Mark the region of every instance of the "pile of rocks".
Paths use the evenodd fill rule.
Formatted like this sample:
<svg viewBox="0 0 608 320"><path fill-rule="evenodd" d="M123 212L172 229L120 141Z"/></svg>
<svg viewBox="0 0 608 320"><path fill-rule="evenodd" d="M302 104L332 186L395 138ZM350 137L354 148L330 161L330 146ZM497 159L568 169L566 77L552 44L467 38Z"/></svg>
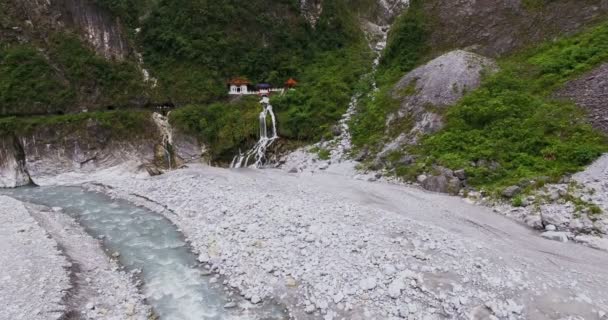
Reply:
<svg viewBox="0 0 608 320"><path fill-rule="evenodd" d="M560 241L575 240L608 250L608 240L600 239L595 239L591 236L603 238L608 235L608 155L605 155L584 171L569 178L564 178L559 184L549 184L528 195L522 195L523 186L512 186L503 190L502 196L512 203L506 202L494 204L494 211L522 221L532 228L545 231L542 235L547 238ZM477 198L480 203L485 201ZM512 200L517 197L517 201Z"/></svg>

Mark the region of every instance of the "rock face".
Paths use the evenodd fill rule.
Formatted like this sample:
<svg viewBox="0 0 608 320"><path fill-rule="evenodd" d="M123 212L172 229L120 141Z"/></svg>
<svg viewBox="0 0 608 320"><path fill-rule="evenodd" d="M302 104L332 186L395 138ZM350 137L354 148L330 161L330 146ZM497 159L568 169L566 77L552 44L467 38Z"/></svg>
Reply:
<svg viewBox="0 0 608 320"><path fill-rule="evenodd" d="M473 53L461 50L455 50L439 57L405 75L395 86L391 93L393 98L401 100L401 107L397 113L389 116L387 126L391 132L391 127L403 127L400 123L406 122L410 124L409 132L401 132L393 141L389 142L379 156L382 157L406 144L416 144L421 135L435 133L443 127L442 118L438 111L455 104L466 93L479 87L483 73L493 73L499 69L493 60Z"/></svg>
<svg viewBox="0 0 608 320"><path fill-rule="evenodd" d="M50 176L73 171L82 171L87 172L129 163L136 165L143 165L150 174L161 174L164 169L176 169L185 162L195 162L200 160L204 149L195 139L180 133L173 136L171 146L167 148L161 131L151 119L143 125L147 128L144 132L134 132L131 137L117 136L111 129L92 119L87 120L84 125L71 127L67 126L47 126L36 130L27 135L0 139L0 187L14 187L29 184L38 177ZM156 152L160 149L170 151L169 156L164 152Z"/></svg>
<svg viewBox="0 0 608 320"><path fill-rule="evenodd" d="M14 7L22 11L19 15L27 18L33 28L39 33L68 28L75 31L101 55L108 59L124 60L132 51L120 24L118 20L91 0L54 0L50 1L18 0L11 0Z"/></svg>
<svg viewBox="0 0 608 320"><path fill-rule="evenodd" d="M567 84L567 85L555 95L570 99L583 108L587 109L589 121L593 124L594 127L608 134L608 108L606 108L606 101L608 101L608 62L592 71Z"/></svg>
<svg viewBox="0 0 608 320"><path fill-rule="evenodd" d="M586 0L582 5L580 0L541 1L501 0L431 0L424 3L425 14L429 17L428 21L438 21L431 24L432 31L429 36L429 44L436 52L440 52L457 48L463 48L471 46L477 53L491 57L496 57L532 44L551 39L556 36L561 36L575 32L585 25L589 25L606 17L608 13L608 1L602 0Z"/></svg>
<svg viewBox="0 0 608 320"><path fill-rule="evenodd" d="M0 188L12 188L27 185L32 183L30 176L26 167L24 150L14 136L0 138Z"/></svg>

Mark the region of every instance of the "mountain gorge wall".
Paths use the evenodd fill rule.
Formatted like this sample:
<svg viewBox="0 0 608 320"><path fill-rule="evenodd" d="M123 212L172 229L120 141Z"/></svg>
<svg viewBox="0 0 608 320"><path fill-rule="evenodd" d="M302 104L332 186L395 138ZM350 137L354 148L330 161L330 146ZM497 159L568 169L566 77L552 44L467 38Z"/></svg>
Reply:
<svg viewBox="0 0 608 320"><path fill-rule="evenodd" d="M17 22L21 24L20 30L24 37L47 39L52 31L63 31L68 30L77 34L93 48L101 56L109 60L124 60L134 51L130 44L118 19L91 0L51 0L47 1L35 0L11 0Z"/></svg>
<svg viewBox="0 0 608 320"><path fill-rule="evenodd" d="M68 124L54 124L37 126L25 132L16 132L12 134L5 134L0 141L0 188L5 187L10 188L30 184L40 178L71 172L90 172L128 163L131 169L152 175L160 174L165 170L175 169L190 161L200 161L205 149L193 137L174 131L171 145L165 145L163 137L164 131L149 117L130 130L130 135L115 129L94 118L89 118L80 122Z"/></svg>

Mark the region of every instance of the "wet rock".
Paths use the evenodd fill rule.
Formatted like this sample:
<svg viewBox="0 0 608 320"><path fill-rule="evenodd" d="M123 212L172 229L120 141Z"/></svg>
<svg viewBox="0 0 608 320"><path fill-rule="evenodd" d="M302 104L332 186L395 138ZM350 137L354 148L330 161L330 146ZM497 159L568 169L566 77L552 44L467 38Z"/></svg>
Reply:
<svg viewBox="0 0 608 320"><path fill-rule="evenodd" d="M512 198L519 194L521 192L521 188L518 186L511 186L509 187L508 187L502 191L502 196L506 197L507 198Z"/></svg>
<svg viewBox="0 0 608 320"><path fill-rule="evenodd" d="M234 302L229 302L225 304L224 307L226 309L231 309L237 307L237 304Z"/></svg>
<svg viewBox="0 0 608 320"><path fill-rule="evenodd" d="M298 173L299 171L297 167L293 167L287 172L292 173Z"/></svg>

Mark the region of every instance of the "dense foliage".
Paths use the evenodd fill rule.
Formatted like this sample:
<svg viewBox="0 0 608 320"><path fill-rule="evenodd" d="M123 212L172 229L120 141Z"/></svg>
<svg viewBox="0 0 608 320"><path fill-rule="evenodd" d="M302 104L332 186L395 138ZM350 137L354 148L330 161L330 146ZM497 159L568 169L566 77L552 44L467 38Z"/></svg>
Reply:
<svg viewBox="0 0 608 320"><path fill-rule="evenodd" d="M468 95L457 105L446 113L447 126L440 133L428 137L415 152L426 157L424 164L439 164L453 168L465 168L473 185L491 187L499 187L519 182L520 180L540 177L557 178L566 173L578 171L581 167L588 164L603 152L607 151L606 138L595 131L587 124L583 112L571 103L556 101L550 97L551 92L572 77L590 69L608 58L608 25L603 25L574 37L544 45L534 50L509 58L502 62L502 71L486 80L481 88ZM499 163L498 169L474 164L480 160Z"/></svg>
<svg viewBox="0 0 608 320"><path fill-rule="evenodd" d="M49 64L41 54L32 47L23 45L14 45L0 50L0 114L17 114L23 111L45 113L59 110L67 103L73 99L73 94L68 87L63 83Z"/></svg>
<svg viewBox="0 0 608 320"><path fill-rule="evenodd" d="M158 94L161 98L181 103L209 102L226 95L226 80L236 76L244 76L255 82L265 81L281 85L288 78L297 75L314 50L310 47L312 32L303 17L299 15L297 1L287 0L273 1L272 6L266 1L240 1L236 0L218 1L195 0L191 1L160 0L142 24L142 30L137 39L143 51L145 61L159 81Z"/></svg>
<svg viewBox="0 0 608 320"><path fill-rule="evenodd" d="M0 48L0 114L6 115L15 114L35 114L62 113L70 110L77 106L98 105L108 106L115 105L129 105L132 100L143 96L146 89L142 82L142 76L134 64L127 62L110 62L96 55L94 51L88 48L75 36L68 34L53 33L49 38L46 51L37 49L34 44L17 44L9 43Z"/></svg>
<svg viewBox="0 0 608 320"><path fill-rule="evenodd" d="M0 135L8 135L12 134L23 135L31 134L37 130L53 128L57 129L56 137L61 138L61 132L73 130L85 130L89 121L93 121L98 124L107 129L111 136L117 138L132 138L140 135L144 136L154 128L151 117L151 113L140 111L112 111L110 112L97 112L73 114L45 116L19 117L8 117L0 118Z"/></svg>
<svg viewBox="0 0 608 320"><path fill-rule="evenodd" d="M229 160L245 142L250 142L257 137L259 130L258 121L261 108L256 97L247 97L233 103L223 103L219 102L208 105L193 105L181 108L172 112L170 116L170 120L173 126L180 129L184 133L196 136L206 145L210 147L212 159Z"/></svg>
<svg viewBox="0 0 608 320"><path fill-rule="evenodd" d="M331 127L346 110L360 76L369 71L371 54L355 17L350 13L343 0L324 1L323 13L313 30L298 16L284 15L281 19L292 19L273 23L263 13L256 23L264 22L260 34L267 33L267 45L261 46L255 41L259 35L237 33L228 40L219 32L210 34L218 36L217 45L204 44L191 39L182 43L184 51L172 50L174 56L183 54L178 63L159 57L159 63L171 64L172 73L166 75L179 78L178 83L186 82L171 97L180 96L188 87L192 94L200 98L202 102L225 95L226 87L222 80L231 75L244 75L255 81L267 81L280 86L290 76L298 78L298 88L272 100L278 120L280 135L285 138L311 141L320 138L329 132ZM209 144L215 155L219 156L229 150L233 151L256 138L258 104L253 115L246 112L240 118L238 110L243 111L243 107L222 103L190 108L173 116L176 127L193 131ZM291 1L280 1L273 10L283 7L288 13L296 9ZM231 30L240 30L237 26L218 24L213 28ZM209 61L210 68L188 66L201 61ZM221 133L232 128L244 128L233 135ZM189 75L176 72L180 67L190 69ZM198 89L191 82L191 77L197 77L196 85L205 86ZM226 13L213 17L223 23ZM241 14L242 7L226 16ZM214 123L208 128L197 123ZM253 22L241 17L246 22L257 26ZM260 5L254 1L247 6ZM249 11L258 9L245 6ZM203 98L205 92L210 95ZM186 121L185 113L190 120Z"/></svg>

